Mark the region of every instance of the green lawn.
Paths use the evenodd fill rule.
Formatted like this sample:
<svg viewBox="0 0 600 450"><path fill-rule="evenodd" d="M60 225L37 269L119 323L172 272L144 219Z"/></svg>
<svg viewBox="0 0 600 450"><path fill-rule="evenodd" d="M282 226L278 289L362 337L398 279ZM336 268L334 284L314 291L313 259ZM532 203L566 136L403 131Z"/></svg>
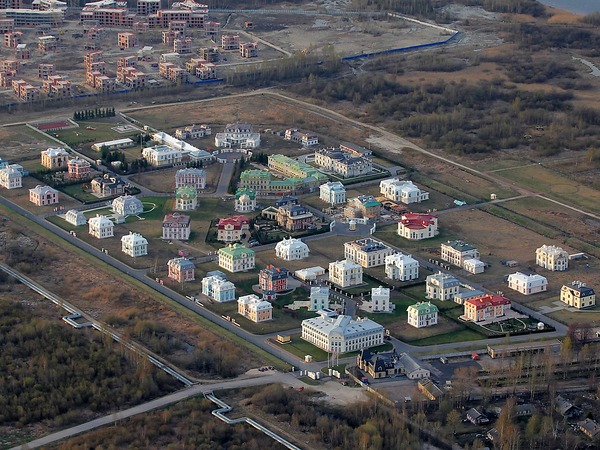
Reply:
<svg viewBox="0 0 600 450"><path fill-rule="evenodd" d="M72 147L87 143L95 143L130 137L141 134L139 131L127 133L119 133L111 129L119 125L115 122L105 118L94 120L77 122L80 128L75 128L58 131L59 139ZM88 131L88 126L96 129Z"/></svg>
<svg viewBox="0 0 600 450"><path fill-rule="evenodd" d="M87 183L83 183L60 187L59 190L76 199L84 203L103 202L107 200L106 198L99 198L92 194L86 191L90 189L84 188L84 184L89 186L89 182L85 182Z"/></svg>
<svg viewBox="0 0 600 450"><path fill-rule="evenodd" d="M453 343L486 339L486 336L469 329L462 330L444 334L416 340L410 342L411 345L420 346L424 346Z"/></svg>

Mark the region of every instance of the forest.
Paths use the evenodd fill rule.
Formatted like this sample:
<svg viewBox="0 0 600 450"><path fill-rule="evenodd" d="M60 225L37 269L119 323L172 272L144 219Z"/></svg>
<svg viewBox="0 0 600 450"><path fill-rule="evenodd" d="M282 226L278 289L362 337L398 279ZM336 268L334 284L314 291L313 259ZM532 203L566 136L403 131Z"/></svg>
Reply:
<svg viewBox="0 0 600 450"><path fill-rule="evenodd" d="M173 391L181 387L178 382L146 361L137 359L114 342L93 331L77 331L64 324L56 324L35 315L33 311L21 304L4 298L0 300L0 399L0 425L12 425L21 426L46 420L51 427L60 427L81 421L84 417L83 411L94 413L104 413L113 409L136 404Z"/></svg>

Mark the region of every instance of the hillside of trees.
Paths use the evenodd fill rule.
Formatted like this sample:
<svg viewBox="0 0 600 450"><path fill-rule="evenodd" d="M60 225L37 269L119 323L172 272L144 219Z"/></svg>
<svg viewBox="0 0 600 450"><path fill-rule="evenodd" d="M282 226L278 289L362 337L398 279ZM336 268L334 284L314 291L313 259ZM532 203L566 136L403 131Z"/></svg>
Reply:
<svg viewBox="0 0 600 450"><path fill-rule="evenodd" d="M167 393L179 388L180 384L174 379L145 361L134 358L113 340L104 338L101 334L90 330L80 331L36 317L33 311L19 303L0 298L0 404L0 425L12 425L21 426L46 420L51 427L61 427L83 420L84 414L108 412L113 409L136 404Z"/></svg>

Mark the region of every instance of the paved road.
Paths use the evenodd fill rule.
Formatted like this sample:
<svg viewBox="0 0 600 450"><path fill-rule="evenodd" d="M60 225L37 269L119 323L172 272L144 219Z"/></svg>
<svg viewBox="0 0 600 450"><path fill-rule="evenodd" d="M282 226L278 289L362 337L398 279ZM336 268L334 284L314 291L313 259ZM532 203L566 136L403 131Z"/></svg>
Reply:
<svg viewBox="0 0 600 450"><path fill-rule="evenodd" d="M10 450L22 450L26 448L32 449L46 445L84 433L88 432L96 428L112 424L116 421L164 407L191 397L215 390L227 389L260 385L264 384L281 383L298 387L304 385L292 375L278 372L254 378L238 380L226 381L205 385L199 385L188 388L167 396L109 415L96 419L78 426L72 427L27 443L27 447L21 446L14 447Z"/></svg>

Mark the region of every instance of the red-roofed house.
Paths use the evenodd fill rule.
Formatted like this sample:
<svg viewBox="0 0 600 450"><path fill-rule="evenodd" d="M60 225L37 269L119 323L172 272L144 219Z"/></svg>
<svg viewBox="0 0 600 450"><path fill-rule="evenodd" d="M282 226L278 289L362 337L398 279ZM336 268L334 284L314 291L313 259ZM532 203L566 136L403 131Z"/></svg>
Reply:
<svg viewBox="0 0 600 450"><path fill-rule="evenodd" d="M410 213L401 215L401 219L398 223L398 235L410 240L419 240L433 237L438 234L438 217L430 214Z"/></svg>
<svg viewBox="0 0 600 450"><path fill-rule="evenodd" d="M464 318L477 322L505 315L505 311L511 308L511 301L503 296L495 294L486 294L486 295L467 300L464 303Z"/></svg>
<svg viewBox="0 0 600 450"><path fill-rule="evenodd" d="M249 230L249 221L247 217L242 215L219 219L217 227L218 231L217 241L230 242L240 241L245 230Z"/></svg>
<svg viewBox="0 0 600 450"><path fill-rule="evenodd" d="M283 291L287 289L287 285L288 273L287 269L280 268L276 268L272 265L268 265L265 269L261 270L259 277L259 282L260 286L263 291L271 291L278 292Z"/></svg>

